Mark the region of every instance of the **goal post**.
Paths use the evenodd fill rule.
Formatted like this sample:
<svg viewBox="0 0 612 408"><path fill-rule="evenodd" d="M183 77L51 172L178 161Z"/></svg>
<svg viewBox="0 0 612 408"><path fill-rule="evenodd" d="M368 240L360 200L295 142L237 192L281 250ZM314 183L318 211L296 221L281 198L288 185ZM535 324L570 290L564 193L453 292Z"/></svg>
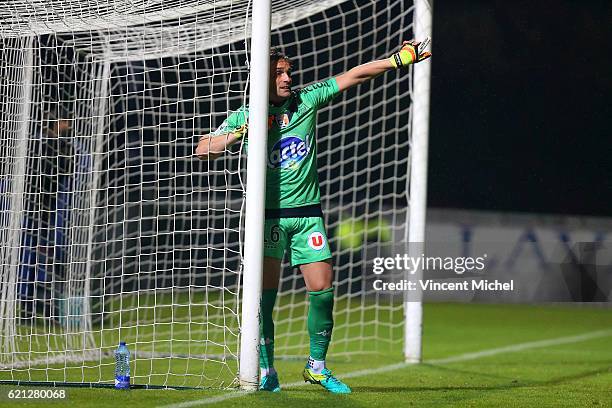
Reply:
<svg viewBox="0 0 612 408"><path fill-rule="evenodd" d="M431 71L431 59L414 66L413 87L413 109L411 154L412 158L410 184L410 214L407 226L408 235L407 240L410 256L416 259L424 253L425 245L425 229L427 198L428 144L429 126L430 93ZM409 294L405 306L404 355L406 362L413 363L419 363L422 359L422 294L419 290L416 294ZM414 25L415 38L420 39L430 38L432 34L433 0L415 0ZM411 279L418 281L422 276L422 270L418 269Z"/></svg>
<svg viewBox="0 0 612 408"><path fill-rule="evenodd" d="M258 310L261 287L261 229L264 191L258 190L269 152L264 144L249 144L249 158L238 144L214 161L199 161L193 154L200 137L218 128L227 116L248 102L255 112L258 99L265 102L249 126L250 139L266 133L268 47L279 47L293 59L295 88L340 74L357 65L392 55L404 40L425 36L415 30L431 7L421 8L423 1L259 0L148 2L90 0L10 3L0 14L0 224L0 383L38 382L113 387L114 349L124 340L132 354L131 376L138 387L257 387ZM427 133L428 78L414 68L389 72L344 93L318 112L317 142L321 201L334 264L335 324L329 359L348 361L368 355L379 363L420 360L420 302L412 313L402 294L373 290L372 259L390 255L394 243L421 242L409 232L413 217L421 217L415 228L423 232L426 172L426 139L415 139ZM302 276L284 263L275 311L275 354L279 360L304 359L308 354L307 316L308 300ZM255 20L262 4L269 4L268 22ZM270 34L255 34L257 29L268 27Z"/></svg>
<svg viewBox="0 0 612 408"><path fill-rule="evenodd" d="M259 371L260 319L259 312L262 287L263 265L263 247L267 160L268 111L270 70L269 50L270 46L270 0L253 0L253 21L251 61L249 112L249 158L247 170L249 185L246 192L244 268L243 282L242 319L240 358L240 371L239 375L241 387L245 390L257 390L259 383Z"/></svg>

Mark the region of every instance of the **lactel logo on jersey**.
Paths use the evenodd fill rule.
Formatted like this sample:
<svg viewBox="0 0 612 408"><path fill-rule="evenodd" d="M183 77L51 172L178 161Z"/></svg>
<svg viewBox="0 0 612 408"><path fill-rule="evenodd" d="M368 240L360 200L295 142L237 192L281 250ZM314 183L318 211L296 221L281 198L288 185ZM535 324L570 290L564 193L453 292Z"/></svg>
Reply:
<svg viewBox="0 0 612 408"><path fill-rule="evenodd" d="M268 166L273 169L280 168L287 168L297 164L309 155L310 147L307 142L298 137L292 136L284 137L274 144L269 154L268 161Z"/></svg>

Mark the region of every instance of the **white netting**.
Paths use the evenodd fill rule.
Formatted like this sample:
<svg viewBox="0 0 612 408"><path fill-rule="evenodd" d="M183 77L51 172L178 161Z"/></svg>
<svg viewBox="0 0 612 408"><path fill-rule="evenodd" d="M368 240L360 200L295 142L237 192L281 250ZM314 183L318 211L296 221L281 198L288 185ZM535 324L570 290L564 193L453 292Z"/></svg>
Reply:
<svg viewBox="0 0 612 408"><path fill-rule="evenodd" d="M156 385L227 386L233 383L237 368L241 258L241 228L244 194L242 153L235 149L214 162L200 162L192 156L199 136L217 127L226 116L245 102L248 70L245 38L250 31L248 1L15 1L0 11L1 70L0 135L0 251L0 380L57 381L112 383L114 365L111 352L124 340L134 355L132 377L135 383ZM372 294L367 259L380 252L380 243L403 239L406 219L411 91L410 72L391 72L345 94L319 113L318 142L321 189L327 226L335 259L337 306L332 355L343 356L388 350L402 342L402 300ZM301 1L273 1L273 45L280 46L296 62L295 84L306 84L336 75L356 65L391 54L403 40L411 38L412 5L402 1ZM285 267L277 311L277 355L305 357L307 350L305 289L300 274Z"/></svg>

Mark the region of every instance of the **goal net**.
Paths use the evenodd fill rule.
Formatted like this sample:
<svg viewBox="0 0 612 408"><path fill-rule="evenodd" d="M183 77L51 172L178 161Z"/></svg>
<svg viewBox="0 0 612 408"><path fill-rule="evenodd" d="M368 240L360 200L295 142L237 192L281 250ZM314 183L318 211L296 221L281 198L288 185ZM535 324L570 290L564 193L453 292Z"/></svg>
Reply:
<svg viewBox="0 0 612 408"><path fill-rule="evenodd" d="M132 354L132 382L141 386L235 387L238 367L244 200L246 184L244 154L237 146L215 161L199 162L193 155L199 137L217 128L226 116L247 101L249 65L250 3L245 0L212 1L184 0L156 1L94 0L45 2L18 0L0 10L0 246L0 381L79 383L102 386L114 384L114 349L124 340ZM336 302L331 358L348 359L379 352L379 361L402 359L403 297L373 292L370 260L385 253L385 245L405 239L409 196L412 71L390 72L343 94L319 113L317 133L322 204L334 259ZM272 45L281 48L295 63L294 85L301 86L339 74L359 64L389 56L406 39L412 38L413 5L406 1L276 0L272 2ZM276 311L276 354L281 358L306 358L308 351L306 290L300 273L284 265Z"/></svg>

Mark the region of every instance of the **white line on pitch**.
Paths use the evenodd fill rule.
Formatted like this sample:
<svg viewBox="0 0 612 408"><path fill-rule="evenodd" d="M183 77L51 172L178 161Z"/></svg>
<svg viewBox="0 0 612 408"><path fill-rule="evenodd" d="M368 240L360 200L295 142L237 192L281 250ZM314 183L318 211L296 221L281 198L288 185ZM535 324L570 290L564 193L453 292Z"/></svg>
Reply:
<svg viewBox="0 0 612 408"><path fill-rule="evenodd" d="M447 358L427 360L425 363L435 365L447 364L457 362L467 361L500 354L516 352L530 349L575 343L599 338L612 336L612 330L601 330L573 336L561 337L552 339L520 343L513 345L484 350L478 352L466 353ZM158 408L187 408L202 405L211 404L243 396L250 393L242 391L236 391L230 393L218 396L168 405ZM398 363L376 368L360 370L339 375L340 378L352 378L397 370L416 365L408 363ZM296 382L285 384L284 387L289 388L304 386L305 382Z"/></svg>
<svg viewBox="0 0 612 408"><path fill-rule="evenodd" d="M199 400L185 401L185 402L158 407L159 408L186 408L195 406L200 405L204 405L216 403L246 395L250 393L245 391L232 391L229 393L216 396Z"/></svg>
<svg viewBox="0 0 612 408"><path fill-rule="evenodd" d="M445 364L470 360L505 353L515 352L530 349L574 343L604 337L612 336L612 330L601 330L580 335L537 341L523 343L476 352L463 354L452 357L429 360L425 363L432 364Z"/></svg>

